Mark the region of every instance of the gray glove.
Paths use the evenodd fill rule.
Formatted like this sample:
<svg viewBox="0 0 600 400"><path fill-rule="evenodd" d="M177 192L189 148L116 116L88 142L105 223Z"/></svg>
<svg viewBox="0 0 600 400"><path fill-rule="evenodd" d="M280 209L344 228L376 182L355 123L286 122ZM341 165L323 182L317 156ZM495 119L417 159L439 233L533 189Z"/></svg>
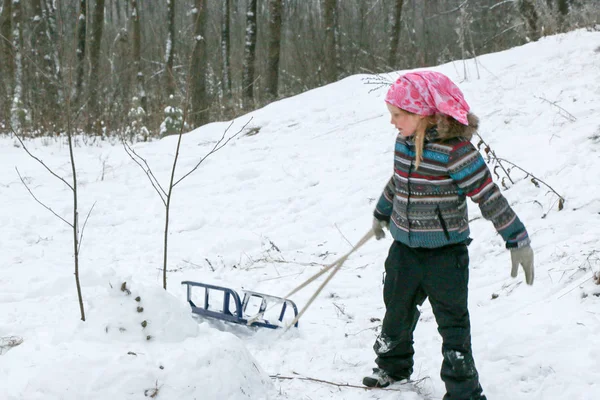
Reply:
<svg viewBox="0 0 600 400"><path fill-rule="evenodd" d="M511 249L511 256L512 266L511 275L513 278L517 277L519 266L520 264L524 270L526 282L528 285L532 285L534 281L534 254L532 249L530 245L527 245L520 248L515 248Z"/></svg>
<svg viewBox="0 0 600 400"><path fill-rule="evenodd" d="M373 220L372 228L376 238L378 240L385 238L385 233L384 228L388 229L388 222L381 220L378 219L374 217Z"/></svg>

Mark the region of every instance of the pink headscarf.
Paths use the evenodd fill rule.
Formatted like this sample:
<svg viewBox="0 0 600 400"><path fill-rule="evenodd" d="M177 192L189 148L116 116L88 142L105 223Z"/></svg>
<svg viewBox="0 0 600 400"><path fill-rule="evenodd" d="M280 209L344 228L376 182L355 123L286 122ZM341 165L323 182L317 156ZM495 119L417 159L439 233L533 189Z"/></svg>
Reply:
<svg viewBox="0 0 600 400"><path fill-rule="evenodd" d="M430 71L418 71L405 74L399 77L395 83L391 86L386 95L385 101L390 104L406 111L420 115L429 116L437 113L441 113L452 117L464 125L468 125L467 115L470 108L465 100L462 92L448 77L438 72Z"/></svg>

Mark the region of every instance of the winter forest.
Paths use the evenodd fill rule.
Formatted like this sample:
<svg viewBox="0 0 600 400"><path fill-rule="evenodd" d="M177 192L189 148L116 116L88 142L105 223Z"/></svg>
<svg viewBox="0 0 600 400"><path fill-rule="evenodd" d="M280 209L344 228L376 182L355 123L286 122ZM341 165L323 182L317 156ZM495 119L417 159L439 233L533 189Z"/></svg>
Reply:
<svg viewBox="0 0 600 400"><path fill-rule="evenodd" d="M0 8L0 134L19 132L25 136L61 135L68 131L101 138L125 135L133 141L150 139L178 132L184 124L187 130L215 121L233 118L277 100L359 73L371 73L430 66L498 51L536 40L543 36L594 25L599 20L600 8L598 0L260 0L228 0L214 1L192 0L3 0Z"/></svg>
<svg viewBox="0 0 600 400"><path fill-rule="evenodd" d="M600 73L600 0L0 0L0 400L199 400L439 400L448 392L443 370L449 354L469 375L474 371L455 348L445 353L434 297L414 305L414 363L409 380L396 378L389 386L368 386L365 380L377 364L374 349L384 331L389 253L398 240L389 230L375 241L374 214L396 168L398 136L416 129L415 115L399 122L385 99L390 85L409 70L422 68L445 75L458 85L479 122L468 127L477 131L464 142L486 177L484 186L468 192L463 221L469 224L468 251L447 253L429 264L465 277L459 282L439 278L433 286L450 286L468 306L470 335L481 386L490 400L597 400L600 386ZM492 187L526 226L529 244L509 250L486 209L471 199ZM529 256L529 275L518 269L512 254ZM420 169L411 176L412 160L405 180L426 188ZM432 219L446 232L443 213L456 212L439 206ZM445 176L431 181L457 181L456 174ZM430 190L446 195L442 185Z"/></svg>

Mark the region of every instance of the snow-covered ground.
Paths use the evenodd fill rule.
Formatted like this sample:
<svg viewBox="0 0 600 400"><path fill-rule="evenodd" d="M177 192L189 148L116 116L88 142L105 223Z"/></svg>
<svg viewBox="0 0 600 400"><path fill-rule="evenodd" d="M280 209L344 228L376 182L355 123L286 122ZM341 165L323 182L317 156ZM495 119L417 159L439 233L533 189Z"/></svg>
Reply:
<svg viewBox="0 0 600 400"><path fill-rule="evenodd" d="M283 333L192 318L181 281L191 280L282 296L348 250L370 228L373 205L392 172L394 134L383 100L385 89L371 84L377 78L363 74L275 103L236 120L228 136L249 122L243 133L205 161L196 172L177 185L173 194L169 243L168 292L162 289L162 257L164 206L142 170L127 155L122 146L105 143L76 147L82 223L95 203L83 234L80 269L87 322L80 321L73 269L71 228L35 202L16 174L16 166L36 197L68 220L72 219L71 191L26 154L14 138L0 138L0 400L140 399L197 400L228 399L441 399L445 390L439 377L441 343L429 304L425 302L415 336L415 386L394 385L391 391L342 387L299 378L316 378L340 384L358 385L374 364L372 346L383 314L382 289L383 264L391 239L370 242L353 255L302 318L299 328ZM536 256L535 286L526 287L523 275L511 280L509 254L490 222L481 219L476 205L469 203L472 224L470 303L474 352L484 389L489 399L589 400L598 398L600 375L600 290L591 277L600 267L600 33L581 30L472 60L435 67L459 83L481 123L480 134L497 154L536 176L566 198L563 211L558 211L557 195L513 167L510 174L516 183L503 192L528 228ZM184 136L177 177L190 170L223 134L229 122L211 124ZM163 186L167 185L177 138L171 137L156 142L135 145ZM67 147L63 139L27 141L28 148L67 180L71 178ZM292 297L301 308L319 283L315 283ZM9 338L23 339L19 346L9 347ZM274 374L295 379L274 379Z"/></svg>

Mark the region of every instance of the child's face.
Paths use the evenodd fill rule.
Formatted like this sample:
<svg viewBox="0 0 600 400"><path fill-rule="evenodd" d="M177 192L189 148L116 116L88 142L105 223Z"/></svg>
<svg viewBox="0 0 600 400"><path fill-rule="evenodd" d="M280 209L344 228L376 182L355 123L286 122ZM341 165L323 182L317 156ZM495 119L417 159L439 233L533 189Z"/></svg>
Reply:
<svg viewBox="0 0 600 400"><path fill-rule="evenodd" d="M417 128L424 117L419 115L409 113L397 107L390 104L386 103L391 116L391 122L400 133L404 137L410 137L416 132Z"/></svg>

